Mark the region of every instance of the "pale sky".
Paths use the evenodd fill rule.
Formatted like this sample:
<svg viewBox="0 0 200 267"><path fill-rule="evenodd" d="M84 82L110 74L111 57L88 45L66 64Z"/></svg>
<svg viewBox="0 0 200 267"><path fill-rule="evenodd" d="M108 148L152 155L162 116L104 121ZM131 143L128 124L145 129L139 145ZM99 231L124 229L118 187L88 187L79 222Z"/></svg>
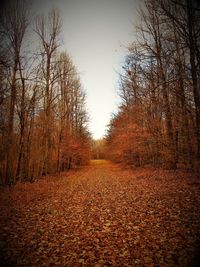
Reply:
<svg viewBox="0 0 200 267"><path fill-rule="evenodd" d="M81 81L87 96L87 109L90 119L89 124L89 128L95 139L101 138L105 133L106 127L110 120L112 113L117 111L117 107L119 103L119 98L117 93L118 81L118 73L120 70L121 64L127 52L125 47L134 40L134 24L137 19L137 10L141 1L137 0L50 0L42 1L37 0L33 1L41 13L43 10L47 11L52 5L59 8L63 23L63 50L69 53L80 74Z"/></svg>
<svg viewBox="0 0 200 267"><path fill-rule="evenodd" d="M125 47L133 40L134 30L133 24L136 18L137 10L139 1L129 0L69 0L63 1L61 13L63 18L64 36L64 44L71 57L81 74L81 80L87 95L87 108L90 118L89 128L95 139L102 137L111 117L112 112L115 112L119 103L119 98L117 92L118 75L116 71L120 71L120 66L127 51Z"/></svg>
<svg viewBox="0 0 200 267"><path fill-rule="evenodd" d="M37 13L46 13L53 5L60 10L63 24L63 50L69 53L80 75L81 81L87 96L87 109L90 118L89 125L89 129L95 139L101 138L105 133L106 127L110 120L112 113L117 111L117 107L120 101L117 93L118 81L121 65L127 52L126 46L134 40L134 25L137 20L137 10L142 1L136 0L42 0L33 0L33 7Z"/></svg>

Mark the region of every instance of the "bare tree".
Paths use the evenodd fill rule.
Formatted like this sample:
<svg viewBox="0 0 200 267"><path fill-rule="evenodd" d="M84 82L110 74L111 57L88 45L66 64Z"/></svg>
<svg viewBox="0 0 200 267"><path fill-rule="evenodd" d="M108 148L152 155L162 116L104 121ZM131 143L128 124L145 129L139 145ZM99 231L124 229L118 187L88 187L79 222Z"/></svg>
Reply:
<svg viewBox="0 0 200 267"><path fill-rule="evenodd" d="M41 45L42 69L42 77L44 85L44 101L45 123L45 133L44 140L45 144L44 159L44 165L43 170L46 175L51 168L51 156L52 148L51 143L52 145L51 138L51 121L52 109L51 109L54 99L53 91L54 81L54 72L53 74L54 69L53 65L54 65L53 59L57 50L59 46L59 37L61 30L61 21L59 13L57 9L52 9L49 13L47 19L43 16L37 18L36 25L36 32L39 38Z"/></svg>
<svg viewBox="0 0 200 267"><path fill-rule="evenodd" d="M21 55L23 42L26 31L28 24L28 11L27 7L24 3L24 1L16 1L13 5L4 7L2 11L0 24L1 24L2 37L4 38L4 48L6 51L9 58L9 70L11 79L9 81L10 86L9 109L6 147L7 147L6 158L6 179L8 184L13 183L15 178L15 161L14 156L13 149L15 145L14 130L14 119L16 102L17 94L17 84L18 76L21 72ZM21 78L21 82L23 81Z"/></svg>
<svg viewBox="0 0 200 267"><path fill-rule="evenodd" d="M198 122L199 118L198 107L200 77L199 76L199 22L197 18L199 15L199 9L194 6L194 1L149 0L145 2L145 8L141 10L140 14L142 19L141 25L137 27L138 38L136 42L130 46L121 77L120 91L120 95L123 101L120 111L111 122L111 129L108 133L108 145L111 157L123 160L130 164L136 161L140 164L146 162L153 164L164 164L171 168L175 168L179 166L191 167L195 168L198 164L199 138L199 126ZM137 144L136 140L141 140ZM147 138L145 142L143 138ZM134 143L138 145L134 147Z"/></svg>

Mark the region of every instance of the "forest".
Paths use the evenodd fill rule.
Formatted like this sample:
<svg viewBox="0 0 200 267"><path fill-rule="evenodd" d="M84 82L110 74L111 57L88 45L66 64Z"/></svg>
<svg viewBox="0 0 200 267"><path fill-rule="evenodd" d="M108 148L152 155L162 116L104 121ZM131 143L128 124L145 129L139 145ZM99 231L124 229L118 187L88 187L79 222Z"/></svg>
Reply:
<svg viewBox="0 0 200 267"><path fill-rule="evenodd" d="M109 158L117 162L124 162L134 166L143 166L147 164L157 166L161 166L174 169L178 168L182 168L198 170L200 163L200 55L200 10L196 1L170 1L166 0L154 1L147 1L144 9L140 11L141 22L136 27L137 40L128 47L128 51L120 78L120 83L119 92L122 102L118 113L114 115L110 123L107 138L107 149Z"/></svg>
<svg viewBox="0 0 200 267"><path fill-rule="evenodd" d="M37 17L34 22L34 29L32 35L30 33L31 27L30 15L30 11L24 1L16 1L16 3L2 10L0 26L1 30L0 59L0 121L0 175L2 184L14 184L19 181L30 181L39 176L55 173L69 169L73 166L82 164L88 162L90 155L90 135L87 128L88 117L85 106L85 93L82 87L78 73L71 59L68 54L60 49L61 43L62 24L58 9L52 9L46 17L41 15ZM26 40L27 35L31 35L32 40ZM31 48L30 41L33 43Z"/></svg>
<svg viewBox="0 0 200 267"><path fill-rule="evenodd" d="M63 49L63 26L61 12L55 6L43 14L35 16L28 1L20 0L0 8L0 214L0 265L14 267L79 267L83 266L94 267L124 266L143 267L198 267L200 260L200 108L200 7L197 0L146 0L138 12L139 20L134 27L135 36L127 48L125 57L118 73L118 84L116 91L120 99L117 111L113 112L104 137L95 140L89 127L91 116L87 108L87 89L83 85L80 72L69 52ZM66 0L69 5L74 0Z"/></svg>
<svg viewBox="0 0 200 267"><path fill-rule="evenodd" d="M91 156L92 138L88 128L89 113L87 114L85 105L86 95L82 86L79 75L69 55L61 49L62 22L58 10L52 9L46 17L41 15L34 18L34 23L30 18L31 10L21 1L2 11L1 19L0 70L0 118L1 122L0 131L0 175L2 184L14 184L19 181L30 181L39 176L60 172L75 166L88 163ZM200 41L199 9L198 5L192 2L154 1L147 1L144 8L140 12L141 22L136 27L136 41L129 45L127 55L119 79L119 93L121 100L118 113L113 115L107 130L103 156L116 162L123 162L132 166L142 166L146 165L161 166L174 169L179 168L193 169L197 171L199 165L200 151ZM34 28L29 25L34 24Z"/></svg>

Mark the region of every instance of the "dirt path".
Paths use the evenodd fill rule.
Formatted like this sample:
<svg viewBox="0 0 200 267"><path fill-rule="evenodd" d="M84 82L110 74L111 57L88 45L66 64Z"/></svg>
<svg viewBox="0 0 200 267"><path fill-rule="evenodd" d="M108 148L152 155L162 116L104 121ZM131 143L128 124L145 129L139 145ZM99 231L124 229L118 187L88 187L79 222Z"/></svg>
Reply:
<svg viewBox="0 0 200 267"><path fill-rule="evenodd" d="M99 267L104 266L192 266L192 259L199 244L200 228L200 184L197 176L188 173L147 169L123 170L118 166L105 161L93 161L91 165L80 170L70 172L61 176L49 177L39 180L34 183L19 184L13 190L1 189L0 194L0 232L1 238L0 245L2 261L5 266L91 266Z"/></svg>

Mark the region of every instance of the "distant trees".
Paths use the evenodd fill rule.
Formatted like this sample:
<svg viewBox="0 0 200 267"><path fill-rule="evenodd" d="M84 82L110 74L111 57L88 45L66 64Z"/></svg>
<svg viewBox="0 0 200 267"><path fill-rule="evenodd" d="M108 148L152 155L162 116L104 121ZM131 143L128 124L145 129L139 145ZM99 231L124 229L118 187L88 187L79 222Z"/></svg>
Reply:
<svg viewBox="0 0 200 267"><path fill-rule="evenodd" d="M92 142L91 151L92 149L91 154L92 159L105 159L106 155L105 154L105 148L106 150L105 143L105 139L102 138L102 139L93 140Z"/></svg>
<svg viewBox="0 0 200 267"><path fill-rule="evenodd" d="M39 49L35 47L30 48L27 44L28 38L28 31L30 35L29 20L30 14L23 1L16 1L15 4L6 7L1 10L0 29L1 38L0 45L0 150L0 171L1 183L13 184L18 181L31 180L38 176L68 169L73 166L87 163L90 156L90 145L91 139L87 127L88 117L85 108L85 94L82 88L78 74L69 56L64 52L59 52L60 40L60 35L62 28L59 13L56 9L52 9L47 16L41 16L36 18L35 27L35 37L38 41Z"/></svg>
<svg viewBox="0 0 200 267"><path fill-rule="evenodd" d="M169 0L149 0L145 2L145 8L140 12L141 18L141 24L137 28L137 41L129 47L129 53L126 58L120 80L120 94L122 101L119 113L115 115L111 121L107 138L108 152L111 158L118 161L125 161L130 164L141 165L147 164L162 165L174 168L178 166L197 167L199 162L199 140L200 136L199 127L200 65L200 56L199 52L200 36L200 10L197 6L196 1L188 0L173 1Z"/></svg>

